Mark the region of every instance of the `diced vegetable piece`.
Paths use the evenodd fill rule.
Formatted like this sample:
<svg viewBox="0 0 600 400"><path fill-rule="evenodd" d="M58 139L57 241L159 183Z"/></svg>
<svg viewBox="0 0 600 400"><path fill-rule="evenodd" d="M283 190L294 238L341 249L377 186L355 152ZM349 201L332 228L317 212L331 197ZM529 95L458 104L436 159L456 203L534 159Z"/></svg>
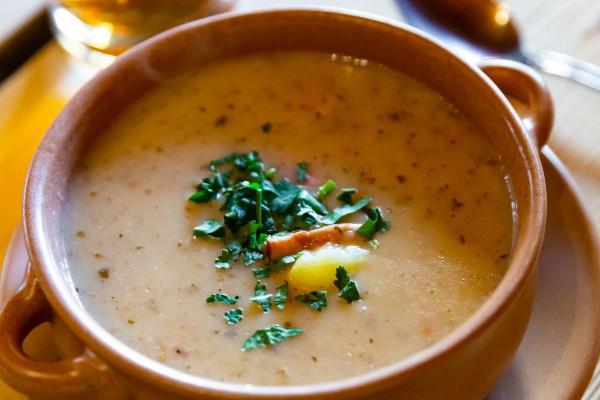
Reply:
<svg viewBox="0 0 600 400"><path fill-rule="evenodd" d="M303 292L308 292L332 287L336 276L336 268L342 264L350 274L355 272L361 264L365 262L368 255L369 251L356 246L347 246L327 245L316 250L303 252L288 273L290 285Z"/></svg>

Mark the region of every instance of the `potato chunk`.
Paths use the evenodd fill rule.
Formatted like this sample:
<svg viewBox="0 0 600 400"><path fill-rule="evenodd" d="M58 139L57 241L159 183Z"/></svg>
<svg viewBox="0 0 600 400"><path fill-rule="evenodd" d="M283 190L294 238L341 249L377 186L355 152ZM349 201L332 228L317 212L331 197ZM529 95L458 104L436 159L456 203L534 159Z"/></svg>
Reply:
<svg viewBox="0 0 600 400"><path fill-rule="evenodd" d="M290 270L288 276L290 284L294 287L302 291L310 291L332 287L335 279L335 271L338 266L344 266L349 273L356 271L361 264L365 262L369 251L357 246L352 245L348 246L330 245L326 245L316 250L303 252Z"/></svg>

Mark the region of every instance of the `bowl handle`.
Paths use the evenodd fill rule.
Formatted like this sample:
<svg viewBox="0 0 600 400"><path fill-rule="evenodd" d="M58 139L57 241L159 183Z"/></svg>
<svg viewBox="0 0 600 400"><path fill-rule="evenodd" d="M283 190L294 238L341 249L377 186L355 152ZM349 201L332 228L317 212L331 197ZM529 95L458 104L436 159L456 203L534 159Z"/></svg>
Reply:
<svg viewBox="0 0 600 400"><path fill-rule="evenodd" d="M549 90L539 74L529 67L513 61L491 59L482 61L479 66L482 70L500 89L509 99L516 110L535 145L540 148L547 142L553 125L553 107Z"/></svg>
<svg viewBox="0 0 600 400"><path fill-rule="evenodd" d="M6 304L0 312L0 375L12 387L33 399L55 400L88 399L127 399L126 390L120 380L107 365L83 345L75 346L81 349L74 357L51 362L43 362L34 360L25 354L22 348L23 341L28 333L39 324L53 319L53 312L37 280L32 273L28 265L26 283Z"/></svg>

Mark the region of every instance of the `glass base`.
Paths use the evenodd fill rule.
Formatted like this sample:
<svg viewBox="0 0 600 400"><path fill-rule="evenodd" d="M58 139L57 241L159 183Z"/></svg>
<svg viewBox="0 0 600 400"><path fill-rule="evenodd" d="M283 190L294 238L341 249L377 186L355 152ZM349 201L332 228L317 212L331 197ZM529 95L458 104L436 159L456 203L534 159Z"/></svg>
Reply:
<svg viewBox="0 0 600 400"><path fill-rule="evenodd" d="M96 50L73 38L73 36L67 35L58 23L51 17L51 27L54 32L55 37L58 43L69 53L76 58L84 61L96 67L105 67L109 65L114 61L115 57L114 55L104 53Z"/></svg>
<svg viewBox="0 0 600 400"><path fill-rule="evenodd" d="M101 49L107 46L113 38L111 32L102 27L95 27L85 23L64 7L57 5L49 6L49 18L51 27L57 41L65 50L76 58L86 61L96 67L105 67L111 64L114 60L116 55L105 52Z"/></svg>
<svg viewBox="0 0 600 400"><path fill-rule="evenodd" d="M151 0L124 2L120 1L83 1L71 2L64 0L49 6L50 23L57 40L65 50L77 58L82 59L96 66L104 67L110 64L117 55L150 37L174 26L196 19L230 10L235 0Z"/></svg>

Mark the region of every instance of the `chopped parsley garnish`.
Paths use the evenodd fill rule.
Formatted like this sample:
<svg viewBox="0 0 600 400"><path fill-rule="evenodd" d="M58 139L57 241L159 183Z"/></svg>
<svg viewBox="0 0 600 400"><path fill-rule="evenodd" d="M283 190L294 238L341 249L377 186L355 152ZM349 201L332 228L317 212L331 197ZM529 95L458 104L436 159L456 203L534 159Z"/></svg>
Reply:
<svg viewBox="0 0 600 400"><path fill-rule="evenodd" d="M329 180L325 182L322 186L320 186L317 192L317 197L321 200L323 199L329 194L337 188L336 184L333 180L329 179Z"/></svg>
<svg viewBox="0 0 600 400"><path fill-rule="evenodd" d="M261 348L279 343L285 340L300 335L305 331L301 328L296 327L286 328L277 324L273 325L273 326L258 330L245 341L242 346L242 351Z"/></svg>
<svg viewBox="0 0 600 400"><path fill-rule="evenodd" d="M358 289L356 281L352 280L349 275L346 269L342 266L338 266L336 269L336 279L334 282L335 286L340 290L338 296L344 299L349 303L361 299Z"/></svg>
<svg viewBox="0 0 600 400"><path fill-rule="evenodd" d="M247 153L233 153L209 162L210 176L203 179L188 200L200 204L215 201L219 203L223 219L207 219L193 229L193 236L197 239L213 238L223 241L223 248L214 263L217 269L230 269L235 263L250 266L256 282L253 295L250 300L259 306L263 313L286 309L290 289L287 281L277 287L273 293L268 293L266 284L260 282L294 264L301 253L285 256L277 260L267 260L267 248L271 249L270 237L338 223L346 217L363 210L368 218L357 231L375 249L379 244L374 237L377 232L386 232L390 226L379 208L368 208L372 198L363 197L355 201L356 188L342 188L337 198L342 204L331 211L323 201L337 190L337 184L330 178L313 193L303 186L308 180L308 162L299 162L296 167L296 183L285 177L280 177L276 168L266 168L259 154L253 151ZM302 328L286 328L279 325L258 330L244 342L242 351L273 345L303 332ZM361 299L356 281L352 280L345 268L340 266L336 271L335 286L340 290L338 295L349 303ZM328 305L327 290L318 290L296 296L295 299L318 311L322 311ZM206 303L238 304L239 296L233 297L219 291L206 298ZM238 307L226 311L223 316L226 322L231 325L241 322L244 317L244 310ZM266 122L261 125L262 132L269 133L272 129L272 123ZM214 123L218 126L227 124L227 116L223 116Z"/></svg>
<svg viewBox="0 0 600 400"><path fill-rule="evenodd" d="M295 298L297 300L320 312L324 308L327 306L327 291L323 290L318 291L313 291L309 293L300 295Z"/></svg>
<svg viewBox="0 0 600 400"><path fill-rule="evenodd" d="M232 305L237 303L240 297L239 296L235 296L233 297L225 293L219 292L212 294L208 297L206 299L206 303L210 303L219 302L225 304Z"/></svg>
<svg viewBox="0 0 600 400"><path fill-rule="evenodd" d="M258 279L255 285L255 295L250 298L251 301L259 305L264 313L270 312L271 308L271 299L274 295L267 293L266 285L262 284Z"/></svg>
<svg viewBox="0 0 600 400"><path fill-rule="evenodd" d="M274 181L276 170L266 169L259 154L253 151L248 153L233 153L209 163L209 167L213 176L203 179L189 199L197 203L204 203L213 200L221 200L222 222L212 219L204 221L194 229L194 237L209 237L222 239L225 244L221 254L215 262L216 268L227 269L240 259L246 265L250 265L265 258L264 245L269 236L295 230L334 224L349 215L357 212L369 205L371 198L366 196L353 203L351 198L356 189L344 189L339 197L344 204L330 211L321 201L336 189L336 184L330 179L318 189L316 195L284 178L278 181ZM377 209L372 209L361 233L365 238L370 235L370 225L375 224L377 231L383 231L385 222ZM304 183L307 177L308 163L302 162L297 165L297 177L299 182ZM257 276L265 276L266 272L260 270Z"/></svg>
<svg viewBox="0 0 600 400"><path fill-rule="evenodd" d="M297 181L301 184L305 183L307 179L308 171L308 163L306 162L301 162L297 164L296 173Z"/></svg>
<svg viewBox="0 0 600 400"><path fill-rule="evenodd" d="M293 264L301 254L303 252L297 253L299 254L285 256L280 259L271 262L262 267L253 268L253 274L257 279L269 277L273 273L277 273Z"/></svg>
<svg viewBox="0 0 600 400"><path fill-rule="evenodd" d="M224 314L224 318L227 323L231 325L237 324L239 322L244 318L243 312L243 308L236 308L228 310Z"/></svg>
<svg viewBox="0 0 600 400"><path fill-rule="evenodd" d="M265 172L265 178L271 180L274 178L276 173L277 173L277 169L273 167L269 169Z"/></svg>
<svg viewBox="0 0 600 400"><path fill-rule="evenodd" d="M242 249L240 243L235 240L230 240L232 241L227 242L225 248L223 248L219 257L215 261L215 266L219 269L227 269L231 268L232 264L238 259Z"/></svg>
<svg viewBox="0 0 600 400"><path fill-rule="evenodd" d="M273 297L273 303L277 309L282 310L285 308L287 302L288 296L289 287L287 282L276 288L276 292L274 296Z"/></svg>
<svg viewBox="0 0 600 400"><path fill-rule="evenodd" d="M223 238L225 235L225 230L223 225L214 219L210 219L203 222L197 226L193 229L193 233L194 237L206 237Z"/></svg>
<svg viewBox="0 0 600 400"><path fill-rule="evenodd" d="M356 212L368 205L372 199L370 197L366 197L359 200L353 204L345 204L342 206L335 209L329 214L324 218L320 221L325 225L330 225L335 223L345 216Z"/></svg>
<svg viewBox="0 0 600 400"><path fill-rule="evenodd" d="M303 252L297 253L299 254L285 256L280 259L275 261L270 264L271 265L270 267L274 272L278 272L282 269L294 263L300 256Z"/></svg>
<svg viewBox="0 0 600 400"><path fill-rule="evenodd" d="M209 179L204 179L196 188L196 192L194 193L188 198L189 200L199 204L208 202L216 198L217 193L214 187L214 182Z"/></svg>
<svg viewBox="0 0 600 400"><path fill-rule="evenodd" d="M367 219L356 232L363 237L368 240L372 240L374 237L376 232L384 232L390 229L390 222L384 219L380 208L370 208L367 213Z"/></svg>
<svg viewBox="0 0 600 400"><path fill-rule="evenodd" d="M352 195L357 193L359 191L355 188L342 188L341 190L341 194L336 198L343 203L348 204L352 204Z"/></svg>
<svg viewBox="0 0 600 400"><path fill-rule="evenodd" d="M248 266L264 258L264 244L270 235L332 223L339 218L336 210L331 214L325 205L305 189L284 178L278 181L274 181L276 169L266 169L258 153L233 153L209 163L209 167L213 176L205 179L196 187L196 192L190 196L190 201L205 203L212 200L220 200L224 221L210 220L205 221L194 230L195 237L215 237L223 239L225 246L215 265L219 268L228 268L240 258ZM299 181L304 181L306 176L307 163L299 163ZM322 189L322 193L332 190L331 183Z"/></svg>
<svg viewBox="0 0 600 400"><path fill-rule="evenodd" d="M270 275L270 269L265 267L257 267L252 269L253 274L256 279L260 279L269 277Z"/></svg>

